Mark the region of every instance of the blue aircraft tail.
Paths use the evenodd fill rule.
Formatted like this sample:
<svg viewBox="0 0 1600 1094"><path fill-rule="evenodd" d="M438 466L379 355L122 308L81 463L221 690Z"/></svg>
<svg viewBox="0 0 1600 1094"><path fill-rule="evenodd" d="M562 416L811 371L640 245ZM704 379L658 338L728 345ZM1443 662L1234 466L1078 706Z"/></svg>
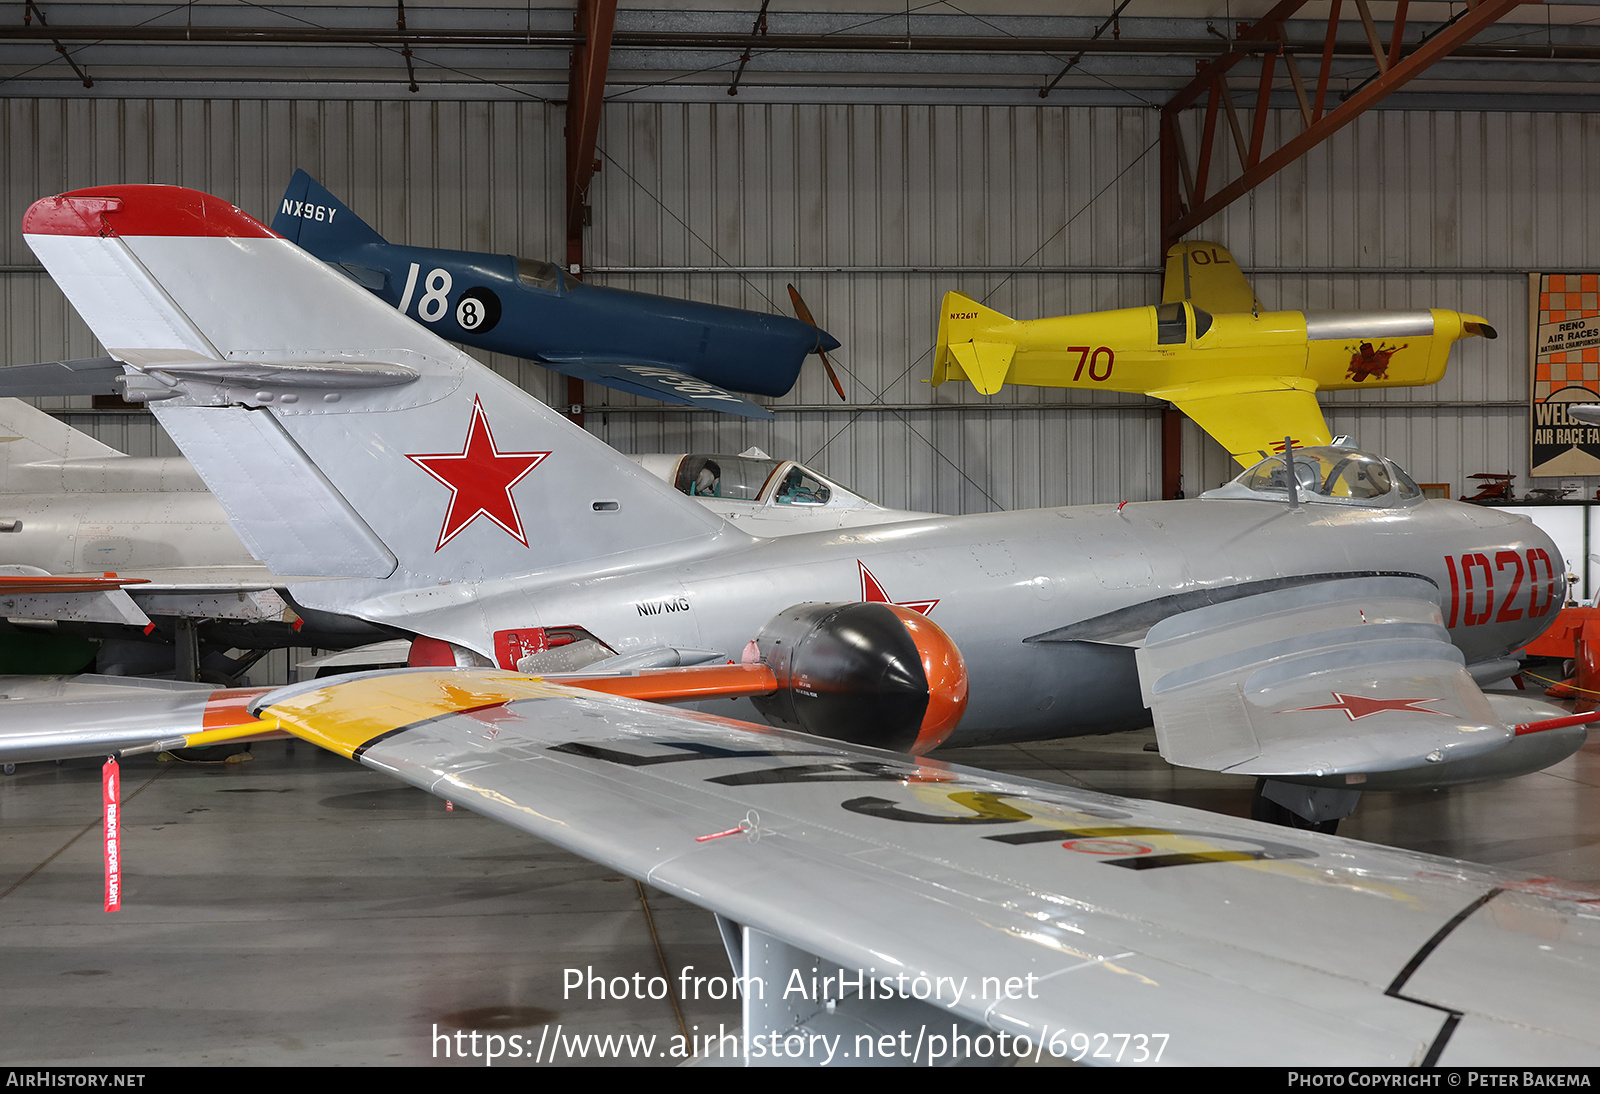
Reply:
<svg viewBox="0 0 1600 1094"><path fill-rule="evenodd" d="M384 238L302 169L295 171L271 224L272 230L290 241L328 261L336 262L347 249L362 245L386 243Z"/></svg>

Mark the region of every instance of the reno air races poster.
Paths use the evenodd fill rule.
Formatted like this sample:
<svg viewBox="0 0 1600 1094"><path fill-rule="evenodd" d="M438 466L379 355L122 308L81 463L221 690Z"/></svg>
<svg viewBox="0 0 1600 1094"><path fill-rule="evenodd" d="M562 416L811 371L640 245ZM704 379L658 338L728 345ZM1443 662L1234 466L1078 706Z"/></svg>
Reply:
<svg viewBox="0 0 1600 1094"><path fill-rule="evenodd" d="M1600 402L1600 273L1534 273L1530 275L1530 315L1532 375L1530 427L1530 477L1548 477L1600 475L1600 427L1587 426L1568 419L1564 404Z"/></svg>

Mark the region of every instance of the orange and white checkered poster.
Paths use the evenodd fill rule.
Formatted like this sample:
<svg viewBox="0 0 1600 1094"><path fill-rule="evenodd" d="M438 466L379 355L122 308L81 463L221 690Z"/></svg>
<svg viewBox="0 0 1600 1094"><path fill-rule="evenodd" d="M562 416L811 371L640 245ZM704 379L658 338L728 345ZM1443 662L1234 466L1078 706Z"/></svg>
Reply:
<svg viewBox="0 0 1600 1094"><path fill-rule="evenodd" d="M1575 422L1566 416L1565 403L1600 403L1600 273L1539 273L1530 275L1530 317L1532 374L1530 428L1530 475L1536 477L1600 475L1600 428Z"/></svg>

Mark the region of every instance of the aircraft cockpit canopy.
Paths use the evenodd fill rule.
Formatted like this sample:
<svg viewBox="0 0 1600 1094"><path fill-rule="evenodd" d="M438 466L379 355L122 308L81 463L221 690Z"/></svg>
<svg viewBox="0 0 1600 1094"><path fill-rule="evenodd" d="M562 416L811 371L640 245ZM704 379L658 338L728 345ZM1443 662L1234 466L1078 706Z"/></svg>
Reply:
<svg viewBox="0 0 1600 1094"><path fill-rule="evenodd" d="M1293 470L1297 499L1302 502L1324 502L1380 508L1407 506L1423 499L1423 492L1403 469L1383 457L1351 447L1332 445L1294 449ZM1203 497L1244 498L1285 502L1289 499L1289 472L1283 454L1265 458L1219 489L1207 492Z"/></svg>
<svg viewBox="0 0 1600 1094"><path fill-rule="evenodd" d="M1192 337L1198 339L1204 336L1210 329L1213 323L1213 316L1208 312L1187 302L1169 302L1156 307L1158 345L1181 345L1189 341L1191 325L1190 317L1192 313Z"/></svg>
<svg viewBox="0 0 1600 1094"><path fill-rule="evenodd" d="M761 499L764 488L781 472L781 478L774 483L771 503L779 505L818 506L827 504L832 495L832 487L826 480L798 463L757 457L692 454L682 460L675 479L676 488L690 496L754 502Z"/></svg>
<svg viewBox="0 0 1600 1094"><path fill-rule="evenodd" d="M551 292L560 292L563 288L563 276L559 267L548 261L516 258L518 281L527 286Z"/></svg>

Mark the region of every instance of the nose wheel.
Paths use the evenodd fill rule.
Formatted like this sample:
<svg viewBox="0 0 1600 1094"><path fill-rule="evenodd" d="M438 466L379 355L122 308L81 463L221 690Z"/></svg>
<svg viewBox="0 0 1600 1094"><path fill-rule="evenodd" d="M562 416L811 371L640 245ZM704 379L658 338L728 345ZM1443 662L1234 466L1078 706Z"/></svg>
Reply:
<svg viewBox="0 0 1600 1094"><path fill-rule="evenodd" d="M1269 797L1269 787L1274 781L1262 778L1257 780L1251 803L1250 818L1294 829L1334 834L1341 819L1354 809L1360 793L1352 791L1288 786L1278 782L1276 793ZM1303 811L1319 819L1311 819L1279 801L1274 797L1295 799Z"/></svg>

